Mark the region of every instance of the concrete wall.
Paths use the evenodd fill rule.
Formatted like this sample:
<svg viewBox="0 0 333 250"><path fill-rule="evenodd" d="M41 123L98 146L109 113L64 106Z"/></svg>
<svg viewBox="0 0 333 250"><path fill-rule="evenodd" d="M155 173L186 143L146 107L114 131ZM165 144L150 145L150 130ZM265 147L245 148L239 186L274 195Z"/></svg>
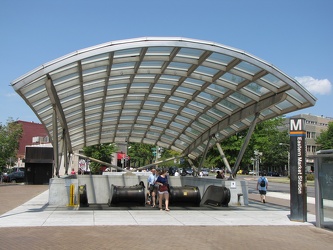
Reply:
<svg viewBox="0 0 333 250"><path fill-rule="evenodd" d="M69 201L69 188L71 184L75 185L76 202L78 199L78 186L82 185L86 185L87 189L88 202L91 204L107 204L109 199L111 196L111 185L120 186L133 186L138 184L142 180L146 186L149 173L144 173L140 172L136 173L122 173L110 172L103 175L81 175L74 177L50 179L50 191L49 204L53 205L64 206L68 205ZM229 205L230 206L248 205L248 189L245 181L220 179L200 177L180 176L177 177L173 176L168 176L170 186L178 187L187 185L188 186L197 186L200 191L201 199L209 185L224 186L230 189L231 197Z"/></svg>

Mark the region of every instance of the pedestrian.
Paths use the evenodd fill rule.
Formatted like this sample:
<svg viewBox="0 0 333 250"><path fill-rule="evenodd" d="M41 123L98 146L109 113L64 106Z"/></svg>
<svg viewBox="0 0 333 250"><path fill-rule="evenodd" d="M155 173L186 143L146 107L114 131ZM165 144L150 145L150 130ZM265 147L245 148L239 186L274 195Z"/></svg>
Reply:
<svg viewBox="0 0 333 250"><path fill-rule="evenodd" d="M71 175L75 175L76 173L74 169L75 168L72 168L71 173Z"/></svg>
<svg viewBox="0 0 333 250"><path fill-rule="evenodd" d="M215 172L217 173L216 178L221 179L223 179L223 176L222 176L220 171Z"/></svg>
<svg viewBox="0 0 333 250"><path fill-rule="evenodd" d="M151 173L148 178L148 185L147 185L149 190L150 198L151 196L151 201L150 205L154 208L156 207L156 198L158 185L156 183L157 178L156 169L152 169L151 172Z"/></svg>
<svg viewBox="0 0 333 250"><path fill-rule="evenodd" d="M261 200L262 203L266 203L266 196L268 185L268 181L264 174L264 172L263 171L261 177L258 178L257 185L257 190L259 190L259 192Z"/></svg>
<svg viewBox="0 0 333 250"><path fill-rule="evenodd" d="M157 179L156 182L156 183L159 187L158 186L159 202L159 207L161 211L163 210L162 207L163 198L165 201L165 211L170 211L169 206L169 188L168 179L166 174L166 170L162 169L164 170L161 170L160 174Z"/></svg>

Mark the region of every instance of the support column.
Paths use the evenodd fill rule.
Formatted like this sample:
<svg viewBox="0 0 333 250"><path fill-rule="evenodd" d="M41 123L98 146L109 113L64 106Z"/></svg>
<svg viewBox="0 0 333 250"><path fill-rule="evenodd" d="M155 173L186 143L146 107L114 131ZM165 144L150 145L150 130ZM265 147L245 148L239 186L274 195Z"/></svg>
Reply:
<svg viewBox="0 0 333 250"><path fill-rule="evenodd" d="M232 171L231 168L228 162L227 158L226 158L222 148L220 144L217 141L216 145L223 161L225 166L231 175Z"/></svg>
<svg viewBox="0 0 333 250"><path fill-rule="evenodd" d="M214 135L210 136L209 136L206 147L205 148L203 155L198 167L198 173L200 173L204 159L205 159L208 151L209 145L211 140Z"/></svg>
<svg viewBox="0 0 333 250"><path fill-rule="evenodd" d="M57 117L55 105L53 105L53 114L52 118L53 126L53 139L52 137L54 155L54 166L55 176L59 177L59 157L58 140L58 134Z"/></svg>
<svg viewBox="0 0 333 250"><path fill-rule="evenodd" d="M239 153L232 171L232 175L230 177L232 178L238 170L240 162L241 162L242 158L249 143L251 137L255 128L257 122L260 114L258 111L255 115L255 117L251 125L248 130L248 132L246 136L245 140Z"/></svg>

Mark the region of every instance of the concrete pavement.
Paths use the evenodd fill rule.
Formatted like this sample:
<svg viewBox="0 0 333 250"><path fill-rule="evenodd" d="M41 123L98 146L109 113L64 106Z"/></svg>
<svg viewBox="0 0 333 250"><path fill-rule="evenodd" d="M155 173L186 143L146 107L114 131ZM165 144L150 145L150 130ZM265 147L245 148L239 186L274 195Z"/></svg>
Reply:
<svg viewBox="0 0 333 250"><path fill-rule="evenodd" d="M1 204L3 200L3 192L13 192L11 196L13 200L23 199L15 193L28 189L41 192L33 198L4 213L0 217L0 249L24 249L29 247L35 249L145 249L153 243L157 248L188 249L255 249L265 243L265 249L293 249L331 248L333 244L333 232L314 227L315 217L313 213L308 213L308 222L297 222L289 220L290 208L285 205L286 197L279 198L278 192L267 198L270 202L263 204L257 201L258 195L254 196L248 207L233 207L213 209L199 208L185 209L181 207L172 207L170 212L161 211L149 208L125 208L117 209L104 206L94 207L93 205L88 209L68 207L53 207L48 204L48 191L47 186L39 186L17 185L14 187L6 187L0 186L0 194Z"/></svg>

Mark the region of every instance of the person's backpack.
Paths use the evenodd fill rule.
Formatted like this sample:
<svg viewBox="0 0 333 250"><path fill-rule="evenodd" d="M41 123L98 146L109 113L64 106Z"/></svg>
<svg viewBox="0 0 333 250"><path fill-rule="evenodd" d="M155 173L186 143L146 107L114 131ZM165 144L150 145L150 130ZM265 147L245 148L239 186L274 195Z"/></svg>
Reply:
<svg viewBox="0 0 333 250"><path fill-rule="evenodd" d="M263 187L267 186L266 185L266 183L265 178L261 178L260 186Z"/></svg>

